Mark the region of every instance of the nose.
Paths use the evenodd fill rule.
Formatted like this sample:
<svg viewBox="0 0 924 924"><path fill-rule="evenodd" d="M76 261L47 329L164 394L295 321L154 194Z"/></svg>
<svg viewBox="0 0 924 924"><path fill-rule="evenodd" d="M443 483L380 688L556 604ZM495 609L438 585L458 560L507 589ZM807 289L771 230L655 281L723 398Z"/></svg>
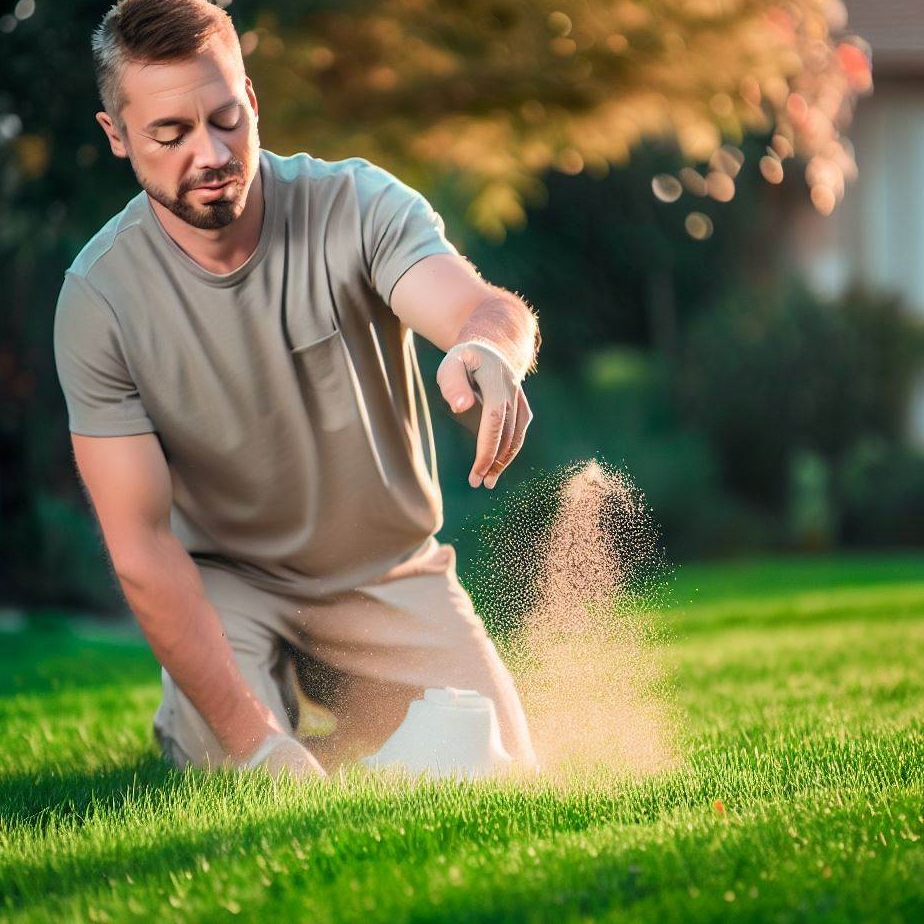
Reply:
<svg viewBox="0 0 924 924"><path fill-rule="evenodd" d="M217 129L207 125L204 130L197 132L195 137L194 162L195 168L199 171L220 170L231 160L232 154L231 149L222 141Z"/></svg>

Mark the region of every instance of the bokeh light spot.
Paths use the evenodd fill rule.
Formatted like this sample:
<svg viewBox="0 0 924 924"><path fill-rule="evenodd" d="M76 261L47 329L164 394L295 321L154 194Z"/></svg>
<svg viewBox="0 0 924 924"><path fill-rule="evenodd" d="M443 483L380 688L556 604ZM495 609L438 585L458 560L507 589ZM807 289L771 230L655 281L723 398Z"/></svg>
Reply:
<svg viewBox="0 0 924 924"><path fill-rule="evenodd" d="M794 150L791 141L785 136L778 133L773 136L771 144L773 151L781 159L794 156Z"/></svg>
<svg viewBox="0 0 924 924"><path fill-rule="evenodd" d="M35 0L18 0L14 8L13 14L17 20L23 21L31 17L35 12L36 7Z"/></svg>
<svg viewBox="0 0 924 924"><path fill-rule="evenodd" d="M784 172L782 164L775 156L766 155L761 158L759 164L759 168L762 175L767 181L773 184L778 184L782 182L784 177Z"/></svg>
<svg viewBox="0 0 924 924"><path fill-rule="evenodd" d="M828 186L824 184L819 184L812 187L811 192L811 199L813 204L819 213L826 216L831 214L834 210L836 203L836 197L834 191Z"/></svg>
<svg viewBox="0 0 924 924"><path fill-rule="evenodd" d="M19 135L22 129L22 122L19 116L13 112L0 116L0 144L11 141Z"/></svg>
<svg viewBox="0 0 924 924"><path fill-rule="evenodd" d="M702 197L707 195L707 190L705 178L696 170L690 167L683 167L678 174L679 178L684 188L689 192L694 195Z"/></svg>
<svg viewBox="0 0 924 924"><path fill-rule="evenodd" d="M701 212L690 212L685 219L685 227L688 234L696 240L706 240L712 236L714 229L713 222L708 216Z"/></svg>
<svg viewBox="0 0 924 924"><path fill-rule="evenodd" d="M678 179L670 174L663 173L655 176L652 180L652 189L655 196L661 201L669 203L674 202L682 195L683 189L682 185Z"/></svg>
<svg viewBox="0 0 924 924"><path fill-rule="evenodd" d="M572 29L572 21L568 15L560 11L555 11L549 14L547 22L550 30L560 36L565 36L569 35Z"/></svg>
<svg viewBox="0 0 924 924"><path fill-rule="evenodd" d="M566 174L573 175L579 174L584 168L584 160L580 152L573 148L565 148L559 155L556 162L559 169Z"/></svg>
<svg viewBox="0 0 924 924"><path fill-rule="evenodd" d="M710 197L720 202L729 202L734 198L735 192L735 184L733 179L726 173L717 171L710 171L706 178L707 191Z"/></svg>
<svg viewBox="0 0 924 924"><path fill-rule="evenodd" d="M709 159L709 165L713 170L720 171L733 178L737 176L744 161L744 154L737 148L732 145L727 144L715 150Z"/></svg>
<svg viewBox="0 0 924 924"><path fill-rule="evenodd" d="M240 36L240 44L243 57L247 57L255 51L259 43L259 36L255 31L251 30L244 33Z"/></svg>

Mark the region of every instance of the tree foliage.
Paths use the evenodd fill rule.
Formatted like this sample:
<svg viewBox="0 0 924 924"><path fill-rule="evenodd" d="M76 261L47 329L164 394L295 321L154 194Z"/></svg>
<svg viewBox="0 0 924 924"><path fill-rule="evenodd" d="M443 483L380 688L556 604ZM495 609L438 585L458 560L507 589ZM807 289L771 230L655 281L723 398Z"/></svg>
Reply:
<svg viewBox="0 0 924 924"><path fill-rule="evenodd" d="M269 105L261 127L285 148L309 148L333 159L358 151L428 189L450 171L464 184L470 222L483 233L502 239L507 228L524 224L526 205L544 200L543 175L549 170L600 176L629 159L634 148L647 139L673 139L688 162L707 164L705 175L689 167L677 178L659 177L654 192L668 201L686 191L726 201L733 196L741 158L737 147L748 134L776 131L759 168L769 182L780 182L786 158L801 159L815 207L829 213L857 172L850 145L842 137L858 94L872 89L868 54L860 38L834 39L847 23L842 0L384 0L374 3L306 4L283 24L275 13L263 12L242 38L249 72Z"/></svg>

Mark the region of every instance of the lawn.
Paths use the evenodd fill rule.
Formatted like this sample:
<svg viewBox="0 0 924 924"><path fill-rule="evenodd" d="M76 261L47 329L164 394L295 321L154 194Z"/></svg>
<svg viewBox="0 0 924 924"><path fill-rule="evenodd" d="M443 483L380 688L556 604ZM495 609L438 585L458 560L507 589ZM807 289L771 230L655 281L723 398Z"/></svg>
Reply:
<svg viewBox="0 0 924 924"><path fill-rule="evenodd" d="M351 776L332 784L274 783L266 777L173 772L160 762L150 735L150 717L159 699L158 665L136 638L99 635L45 615L0 636L0 915L5 921L258 920L329 922L474 921L921 921L924 914L924 555L850 556L684 567L676 573L658 618L670 632L658 655L669 669L683 729L683 765L641 780L602 775L570 786L448 783L401 787Z"/></svg>

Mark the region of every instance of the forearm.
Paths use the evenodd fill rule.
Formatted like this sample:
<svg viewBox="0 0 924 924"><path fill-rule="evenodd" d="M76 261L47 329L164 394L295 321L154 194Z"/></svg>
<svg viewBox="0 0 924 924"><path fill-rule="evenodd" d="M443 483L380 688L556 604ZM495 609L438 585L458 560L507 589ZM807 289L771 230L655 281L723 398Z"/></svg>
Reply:
<svg viewBox="0 0 924 924"><path fill-rule="evenodd" d="M521 379L530 372L535 371L538 351L541 341L537 319L533 311L520 298L505 290L497 289L497 294L485 299L471 313L457 335L457 343L472 341L488 343L500 351Z"/></svg>
<svg viewBox="0 0 924 924"><path fill-rule="evenodd" d="M116 568L123 591L155 656L203 717L227 752L238 759L250 753L268 733L284 731L269 708L258 699L240 672L216 610L206 596L198 570L179 540L171 533L165 532L151 537L142 550L135 550L130 568Z"/></svg>

